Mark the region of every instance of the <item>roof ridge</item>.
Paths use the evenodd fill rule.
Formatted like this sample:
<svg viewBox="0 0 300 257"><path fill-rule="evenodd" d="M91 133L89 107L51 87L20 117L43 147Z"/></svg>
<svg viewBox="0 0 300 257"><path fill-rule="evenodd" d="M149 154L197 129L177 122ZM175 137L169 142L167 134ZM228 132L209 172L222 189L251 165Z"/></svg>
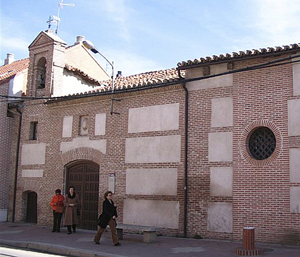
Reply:
<svg viewBox="0 0 300 257"><path fill-rule="evenodd" d="M248 50L250 49L239 51L235 51L231 53L222 54L209 56L205 57L201 57L198 59L183 61L177 63L177 67L180 68L193 66L199 64L201 64L217 62L224 60L229 60L241 58L251 56L267 55L269 54L281 52L286 52L298 49L300 49L300 43L293 43L293 44L278 46L268 47L264 47L256 49Z"/></svg>

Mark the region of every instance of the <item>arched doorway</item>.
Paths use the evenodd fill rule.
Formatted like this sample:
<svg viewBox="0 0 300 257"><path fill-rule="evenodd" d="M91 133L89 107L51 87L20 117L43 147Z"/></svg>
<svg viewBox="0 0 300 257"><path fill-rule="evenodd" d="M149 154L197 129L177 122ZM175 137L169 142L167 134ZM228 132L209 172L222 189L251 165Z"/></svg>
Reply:
<svg viewBox="0 0 300 257"><path fill-rule="evenodd" d="M37 223L37 193L31 191L27 193L27 197L26 214L26 222L29 223Z"/></svg>
<svg viewBox="0 0 300 257"><path fill-rule="evenodd" d="M83 160L70 163L66 167L66 192L70 186L74 186L77 194L79 194L81 203L80 217L80 221L79 228L93 230L97 230L98 205L99 197L99 165L95 163L88 161Z"/></svg>

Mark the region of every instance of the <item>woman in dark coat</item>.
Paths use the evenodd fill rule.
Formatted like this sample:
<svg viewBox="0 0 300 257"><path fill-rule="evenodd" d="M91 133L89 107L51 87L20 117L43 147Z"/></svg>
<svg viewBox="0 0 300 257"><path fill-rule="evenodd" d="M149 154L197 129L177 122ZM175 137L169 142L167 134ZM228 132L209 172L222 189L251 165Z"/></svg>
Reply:
<svg viewBox="0 0 300 257"><path fill-rule="evenodd" d="M71 229L71 225L73 229L73 233L77 232L76 231L76 225L80 223L79 222L77 214L77 209L81 208L80 207L80 202L78 194L75 193L75 190L73 186L71 186L70 185L68 194L66 194L64 203L65 207L64 226L67 226L68 234L70 234L72 233Z"/></svg>
<svg viewBox="0 0 300 257"><path fill-rule="evenodd" d="M117 246L122 245L119 242L117 235L116 228L116 221L117 215L116 206L112 200L111 197L112 197L112 193L111 191L107 191L104 195L104 199L105 199L103 203L102 213L99 218L99 227L97 233L94 238L94 242L97 244L101 244L99 242L103 232L104 232L107 225L109 225L110 226L111 234L114 246Z"/></svg>

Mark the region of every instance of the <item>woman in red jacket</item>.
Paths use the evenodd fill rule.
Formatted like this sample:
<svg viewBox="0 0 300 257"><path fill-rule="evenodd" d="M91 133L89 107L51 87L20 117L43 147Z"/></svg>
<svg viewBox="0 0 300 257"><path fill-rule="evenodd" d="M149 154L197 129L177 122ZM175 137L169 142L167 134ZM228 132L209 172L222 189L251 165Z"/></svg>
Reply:
<svg viewBox="0 0 300 257"><path fill-rule="evenodd" d="M52 232L60 232L60 226L64 208L64 197L65 196L61 195L61 191L60 189L56 189L55 192L55 194L52 199L50 205L52 206L53 212L53 228Z"/></svg>

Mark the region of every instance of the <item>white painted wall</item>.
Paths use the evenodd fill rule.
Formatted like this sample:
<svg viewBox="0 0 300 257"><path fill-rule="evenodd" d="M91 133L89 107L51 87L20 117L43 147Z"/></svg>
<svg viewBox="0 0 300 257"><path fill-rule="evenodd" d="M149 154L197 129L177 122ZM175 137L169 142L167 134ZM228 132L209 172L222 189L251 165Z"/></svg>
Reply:
<svg viewBox="0 0 300 257"><path fill-rule="evenodd" d="M227 97L225 98L216 98L211 100L212 104L211 127L224 127L233 126L233 101L232 97Z"/></svg>
<svg viewBox="0 0 300 257"><path fill-rule="evenodd" d="M211 196L232 196L233 176L233 171L232 167L211 167L210 170L210 192Z"/></svg>
<svg viewBox="0 0 300 257"><path fill-rule="evenodd" d="M170 136L145 137L131 138L126 138L125 155L125 163L147 163L178 162L180 161L181 145L181 135L174 135Z"/></svg>
<svg viewBox="0 0 300 257"><path fill-rule="evenodd" d="M106 127L106 113L98 113L100 114L96 114L95 119L95 135L105 135Z"/></svg>
<svg viewBox="0 0 300 257"><path fill-rule="evenodd" d="M300 64L298 63L294 63L293 66L293 95L296 96L300 95ZM300 60L299 56L298 58L293 59L293 61L298 61ZM298 55L299 53L300 52L296 53Z"/></svg>
<svg viewBox="0 0 300 257"><path fill-rule="evenodd" d="M171 169L127 169L126 174L126 194L147 195L177 195L177 169L173 168Z"/></svg>
<svg viewBox="0 0 300 257"><path fill-rule="evenodd" d="M44 170L22 170L22 177L28 177L26 178L33 177L43 177L43 174Z"/></svg>
<svg viewBox="0 0 300 257"><path fill-rule="evenodd" d="M70 142L61 142L60 146L60 150L63 154L64 153L68 151L73 150L77 148L84 147L92 148L101 152L105 154L106 152L106 139L94 140L90 140L89 137L77 137L79 138L75 138Z"/></svg>
<svg viewBox="0 0 300 257"><path fill-rule="evenodd" d="M209 133L208 136L209 150L209 154L208 158L210 162L225 161L231 162L232 161L233 141L233 137L232 132L217 132L215 133Z"/></svg>
<svg viewBox="0 0 300 257"><path fill-rule="evenodd" d="M300 148L293 148L289 150L290 160L289 165L290 163L290 182L293 183L300 183Z"/></svg>
<svg viewBox="0 0 300 257"><path fill-rule="evenodd" d="M27 81L27 69L15 75L14 78L9 81L9 89L8 94L9 96L20 97L22 96L22 92L25 91L25 88L24 88ZM9 101L13 101L18 100L20 99L13 98L9 98Z"/></svg>
<svg viewBox="0 0 300 257"><path fill-rule="evenodd" d="M131 224L135 225L136 224L146 226L153 226L165 228L178 229L179 217L179 202L175 201L162 201L148 200L144 200L124 199L123 222L125 224Z"/></svg>
<svg viewBox="0 0 300 257"><path fill-rule="evenodd" d="M288 100L288 135L291 136L296 136L300 135L300 115L299 117L300 109L300 99L295 99L291 100Z"/></svg>
<svg viewBox="0 0 300 257"><path fill-rule="evenodd" d="M21 160L21 164L24 165L43 164L45 164L46 144L44 143L41 143L37 144L24 144L22 145Z"/></svg>
<svg viewBox="0 0 300 257"><path fill-rule="evenodd" d="M129 109L128 130L129 133L133 133L153 131L157 131L178 130L179 128L179 104L177 103L175 104L159 105L146 107L136 108Z"/></svg>
<svg viewBox="0 0 300 257"><path fill-rule="evenodd" d="M232 215L232 203L216 202L209 202L208 205L208 214L207 229L208 231L219 232L223 232L232 233L233 218Z"/></svg>
<svg viewBox="0 0 300 257"><path fill-rule="evenodd" d="M63 76L63 82L61 87L57 86L53 88L53 97L63 96L70 95L78 93L82 93L92 91L97 87L95 85L88 83L84 80L78 75L73 75L75 74L65 70L64 69ZM100 87L98 86L97 86L98 89Z"/></svg>
<svg viewBox="0 0 300 257"><path fill-rule="evenodd" d="M300 213L300 187L297 187L293 186L295 187L290 187L290 212L293 213Z"/></svg>
<svg viewBox="0 0 300 257"><path fill-rule="evenodd" d="M73 120L73 116L65 116L63 119L63 125L62 136L63 138L72 137L72 130Z"/></svg>

